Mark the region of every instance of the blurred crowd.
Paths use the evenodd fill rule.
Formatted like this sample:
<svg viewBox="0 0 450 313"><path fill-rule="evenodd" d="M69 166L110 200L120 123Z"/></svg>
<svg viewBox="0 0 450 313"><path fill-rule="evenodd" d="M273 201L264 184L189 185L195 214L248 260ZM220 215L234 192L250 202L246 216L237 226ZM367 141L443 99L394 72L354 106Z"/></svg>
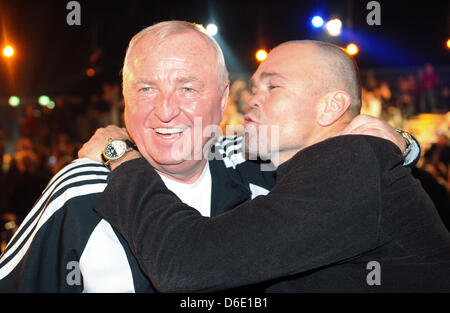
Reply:
<svg viewBox="0 0 450 313"><path fill-rule="evenodd" d="M36 103L29 103L25 105L21 114L17 121L19 125L17 133L0 125L0 187L2 191L0 199L0 216L2 221L0 230L3 245L23 220L35 203L53 175L76 158L78 150L93 134L97 128L112 124L123 126L123 102L119 84L104 84L102 93L96 94L76 105L70 103L63 97L55 98L55 108L51 109ZM14 148L12 153L7 153L6 145L11 143L11 138L18 138L13 142Z"/></svg>
<svg viewBox="0 0 450 313"><path fill-rule="evenodd" d="M416 73L412 72L408 73L403 76L389 77L391 80L383 79L378 79L373 71L366 71L362 79L362 113L382 118L392 124L399 124L401 120L408 119L415 115L422 113L445 113L449 110L450 102L450 88L448 80L442 81L432 64L427 64Z"/></svg>
<svg viewBox="0 0 450 313"><path fill-rule="evenodd" d="M421 159L417 166L412 169L412 173L422 184L437 208L442 219L450 231L450 200L449 196L450 188L450 83L448 79L441 79L432 64L427 64L416 73L412 72L399 76L386 75L381 79L372 71L366 71L362 78L362 106L361 113L379 117L390 123L394 127L403 129L414 117L420 114L432 113L445 115L443 125L434 133L435 140L431 145L421 142L423 149Z"/></svg>
<svg viewBox="0 0 450 313"><path fill-rule="evenodd" d="M0 200L1 232L4 243L23 220L53 175L77 157L77 152L83 143L88 140L98 127L115 124L123 127L123 101L119 84L104 84L102 93L92 95L89 99L76 106L68 105L66 99L62 97L55 99L56 106L53 110L31 103L26 105L20 118L20 129L13 153L5 153L5 144L12 135L11 131L0 127L0 187L2 191ZM398 77L395 83L378 78L372 71L366 71L362 81L362 113L383 118L394 126L401 128L404 121L419 113L447 113L449 109L449 87L441 82L439 77L431 64L427 64L421 73ZM420 180L436 205L445 224L450 230L450 206L449 202L450 180L450 141L447 121L447 130L435 136L439 139L424 152L420 167L413 168L413 175ZM249 110L248 102L252 95L245 79L235 79L230 87L230 96L221 126L224 134L237 134L243 132L244 116Z"/></svg>

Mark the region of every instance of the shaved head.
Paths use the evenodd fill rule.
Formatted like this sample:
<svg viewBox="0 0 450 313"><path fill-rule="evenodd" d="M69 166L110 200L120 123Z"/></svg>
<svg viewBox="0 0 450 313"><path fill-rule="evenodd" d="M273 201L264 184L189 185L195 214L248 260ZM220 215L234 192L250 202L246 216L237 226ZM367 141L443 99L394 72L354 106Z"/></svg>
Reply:
<svg viewBox="0 0 450 313"><path fill-rule="evenodd" d="M345 51L334 45L317 41L291 41L280 45L273 49L252 76L251 85L253 95L249 102L251 109L246 117L246 127L255 126L265 126L269 135L261 135L257 132L246 137L246 143L257 142L264 146L268 154L249 147L249 154L268 155L273 159L273 155L278 155L281 162L289 159L300 149L336 135L359 113L361 105L358 69L355 63ZM273 137L276 144L272 142L272 128L277 135ZM278 145L278 149L272 148Z"/></svg>
<svg viewBox="0 0 450 313"><path fill-rule="evenodd" d="M314 93L320 95L333 90L342 89L348 92L351 97L352 104L349 110L352 115L359 115L361 107L361 86L358 67L355 61L341 48L333 44L319 41L307 40L301 41L291 41L281 44L277 48L289 45L295 46L299 49L304 49L308 48L313 50L311 67L315 69L312 73L313 79L311 85Z"/></svg>

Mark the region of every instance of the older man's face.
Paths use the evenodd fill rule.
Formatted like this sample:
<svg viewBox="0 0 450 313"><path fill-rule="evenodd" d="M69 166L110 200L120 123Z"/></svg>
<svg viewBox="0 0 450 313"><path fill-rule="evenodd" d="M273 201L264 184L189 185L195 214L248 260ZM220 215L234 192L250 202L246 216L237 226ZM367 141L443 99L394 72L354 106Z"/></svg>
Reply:
<svg viewBox="0 0 450 313"><path fill-rule="evenodd" d="M317 99L315 92L316 76L315 72L318 71L314 57L314 48L309 45L289 45L281 46L273 50L265 61L261 63L251 80L251 86L253 95L249 102L251 109L246 116L246 128L253 126L259 129L258 133L251 133L246 138L247 142L246 146L250 148L250 154L261 154L261 149L265 149L270 154L273 147L271 139L276 138L273 133L278 127L279 149L280 153L286 151L299 149L309 142L314 133L316 112L315 104ZM252 151L252 145L255 141L259 143L258 151ZM261 125L268 128L267 137L261 130Z"/></svg>
<svg viewBox="0 0 450 313"><path fill-rule="evenodd" d="M226 102L226 95L220 87L217 75L215 52L196 32L168 36L162 43L156 45L150 36L143 37L136 45L130 57L124 77L125 119L128 132L139 148L143 156L156 168L167 170L171 172L184 171L198 162L198 156L209 136L201 136L203 129L209 125L218 125L222 118L223 107ZM194 129L194 121L197 117L201 119L201 124Z"/></svg>

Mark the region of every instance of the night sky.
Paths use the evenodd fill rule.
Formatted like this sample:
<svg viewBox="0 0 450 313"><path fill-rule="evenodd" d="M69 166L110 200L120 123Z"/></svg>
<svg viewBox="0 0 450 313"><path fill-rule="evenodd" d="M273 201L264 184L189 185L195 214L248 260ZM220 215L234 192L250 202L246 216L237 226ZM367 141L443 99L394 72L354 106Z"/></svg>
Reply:
<svg viewBox="0 0 450 313"><path fill-rule="evenodd" d="M81 0L81 26L69 26L66 22L68 0L50 1L0 0L0 44L9 41L16 48L16 55L9 65L1 57L0 64L0 97L6 97L12 94L35 95L42 93L60 95L88 95L99 90L103 82L120 82L120 69L129 39L142 28L163 20L174 19L191 21L206 25L213 21L220 27L218 40L223 49L230 72L251 72L258 67L253 55L258 48L270 49L284 41L300 39L326 40L343 46L352 41L359 45L360 51L356 58L361 68L398 67L422 66L427 61L439 66L450 66L450 50L446 49L445 42L450 37L449 1L397 1L390 0L378 1L381 5L381 26L369 26L366 21L368 1L357 0L327 1L298 0L294 1L237 1L233 0L223 1L95 1ZM339 17L344 23L343 34L337 38L329 38L324 30L313 29L310 22L311 17L319 12L324 18ZM86 77L85 70L92 65L98 73L95 77ZM92 63L89 57L97 50L99 58Z"/></svg>

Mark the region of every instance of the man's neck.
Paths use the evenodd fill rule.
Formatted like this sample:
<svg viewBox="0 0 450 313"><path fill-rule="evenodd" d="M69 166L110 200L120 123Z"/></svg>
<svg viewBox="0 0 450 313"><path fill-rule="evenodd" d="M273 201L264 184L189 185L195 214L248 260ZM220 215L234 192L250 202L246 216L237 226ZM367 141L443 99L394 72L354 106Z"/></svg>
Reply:
<svg viewBox="0 0 450 313"><path fill-rule="evenodd" d="M325 140L332 137L338 136L343 129L347 126L347 123L339 123L327 128L322 131L318 132L307 141L303 146L297 147L293 149L279 151L278 155L271 158L272 162L276 169L280 165L289 160L296 154L300 151L310 146Z"/></svg>

